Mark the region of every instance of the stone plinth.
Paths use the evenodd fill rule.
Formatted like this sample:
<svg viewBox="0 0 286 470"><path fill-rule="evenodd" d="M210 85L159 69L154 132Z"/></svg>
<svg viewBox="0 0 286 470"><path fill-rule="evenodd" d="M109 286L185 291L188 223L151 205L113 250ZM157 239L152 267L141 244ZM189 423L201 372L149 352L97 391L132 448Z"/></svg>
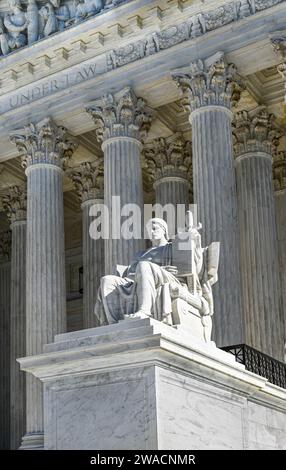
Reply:
<svg viewBox="0 0 286 470"><path fill-rule="evenodd" d="M146 318L142 319L127 319L117 324L55 336L55 342L46 346L42 355L20 359L21 368L37 377L44 383L45 449L118 449L277 449L286 448L286 425L285 421L286 405L286 391L269 383L266 379L246 371L243 365L235 363L234 357L216 348L214 343L204 344L179 329Z"/></svg>

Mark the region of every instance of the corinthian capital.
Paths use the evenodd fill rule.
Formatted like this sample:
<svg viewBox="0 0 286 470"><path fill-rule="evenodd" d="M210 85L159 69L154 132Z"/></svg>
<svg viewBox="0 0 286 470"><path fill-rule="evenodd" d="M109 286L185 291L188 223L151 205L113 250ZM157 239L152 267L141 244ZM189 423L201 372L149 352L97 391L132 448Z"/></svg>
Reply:
<svg viewBox="0 0 286 470"><path fill-rule="evenodd" d="M273 173L274 187L275 191L282 191L286 190L286 150L282 151L277 152L274 156L273 167Z"/></svg>
<svg viewBox="0 0 286 470"><path fill-rule="evenodd" d="M101 99L96 101L93 106L86 108L87 112L92 116L97 128L96 129L97 137L99 141L104 141L110 138L123 136L130 137L140 140L144 139L150 128L153 114L152 110L146 106L145 101L141 98L137 98L132 89L128 87L115 94L106 94Z"/></svg>
<svg viewBox="0 0 286 470"><path fill-rule="evenodd" d="M36 124L31 124L25 128L24 134L13 134L10 139L12 143L15 143L19 151L22 155L22 163L25 168L36 164L50 164L61 167L71 156L77 145L72 140L67 137L67 131L64 127L56 125L50 118L47 118Z"/></svg>
<svg viewBox="0 0 286 470"><path fill-rule="evenodd" d="M10 259L11 251L11 245L12 241L11 236L11 231L9 230L10 231L1 232L0 235L0 259L5 260L3 261Z"/></svg>
<svg viewBox="0 0 286 470"><path fill-rule="evenodd" d="M282 63L277 66L277 70L284 80L286 80L286 32L285 30L283 31L278 31L272 34L270 37L271 42L275 52L276 52L281 62Z"/></svg>
<svg viewBox="0 0 286 470"><path fill-rule="evenodd" d="M264 106L260 106L251 111L241 111L235 114L233 124L234 146L235 157L250 152L263 152L272 155L274 148L274 141L282 134L275 124L275 117L273 114L269 114Z"/></svg>
<svg viewBox="0 0 286 470"><path fill-rule="evenodd" d="M171 137L167 138L158 138L145 145L143 152L144 162L145 167L147 167L147 172L150 178L154 183L165 177L175 177L182 178L188 181L191 181L192 158L191 157L191 141L185 141L182 135L178 133Z"/></svg>
<svg viewBox="0 0 286 470"><path fill-rule="evenodd" d="M4 208L12 224L18 221L26 220L27 200L27 192L25 186L18 186L16 185L9 188L7 194L3 197L2 202Z"/></svg>
<svg viewBox="0 0 286 470"><path fill-rule="evenodd" d="M89 200L99 199L103 199L103 186L104 182L103 169L103 158L92 163L88 162L83 163L79 166L75 168L68 170L68 174L74 183L77 194L82 202L85 202Z"/></svg>
<svg viewBox="0 0 286 470"><path fill-rule="evenodd" d="M271 43L275 52L276 52L281 59L281 60L286 59L286 31L278 31L270 35L270 37Z"/></svg>
<svg viewBox="0 0 286 470"><path fill-rule="evenodd" d="M219 52L204 60L199 59L191 63L189 67L179 69L172 71L172 76L176 83L182 92L182 103L186 110L190 112L205 106L222 106L230 109L232 105L238 102L242 89L242 85L237 73L236 68L234 64L227 64L224 54Z"/></svg>

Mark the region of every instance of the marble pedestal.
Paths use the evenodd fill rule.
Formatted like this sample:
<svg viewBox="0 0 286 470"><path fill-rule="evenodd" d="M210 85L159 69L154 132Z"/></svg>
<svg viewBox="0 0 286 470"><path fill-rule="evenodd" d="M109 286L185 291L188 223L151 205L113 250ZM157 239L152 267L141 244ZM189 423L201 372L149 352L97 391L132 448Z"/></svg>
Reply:
<svg viewBox="0 0 286 470"><path fill-rule="evenodd" d="M57 335L53 344L45 345L44 354L19 359L22 369L32 374L44 383L44 415L45 449L91 449L96 450L111 449L115 450L128 449L286 449L286 391L269 383L266 379L244 370L244 365L235 363L233 356L216 348L213 342L207 345L178 329L147 318L143 319L127 319L117 324L75 332Z"/></svg>

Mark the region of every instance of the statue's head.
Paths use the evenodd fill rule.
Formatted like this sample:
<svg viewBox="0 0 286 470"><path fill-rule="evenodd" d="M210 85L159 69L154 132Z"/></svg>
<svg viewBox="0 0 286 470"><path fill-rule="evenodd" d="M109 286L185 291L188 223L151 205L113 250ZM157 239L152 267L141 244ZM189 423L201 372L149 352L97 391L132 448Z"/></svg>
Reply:
<svg viewBox="0 0 286 470"><path fill-rule="evenodd" d="M167 224L163 219L159 218L152 218L147 222L146 227L150 240L160 240L164 238L167 242L169 238L168 232L168 228Z"/></svg>

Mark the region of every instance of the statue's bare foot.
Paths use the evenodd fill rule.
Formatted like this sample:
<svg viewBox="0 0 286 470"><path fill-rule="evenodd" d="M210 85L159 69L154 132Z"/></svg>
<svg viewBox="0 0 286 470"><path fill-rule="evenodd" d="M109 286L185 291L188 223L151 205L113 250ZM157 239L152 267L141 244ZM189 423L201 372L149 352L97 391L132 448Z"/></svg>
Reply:
<svg viewBox="0 0 286 470"><path fill-rule="evenodd" d="M129 315L125 315L125 318L147 318L151 317L151 313L146 312L142 310L138 310L138 311L134 313Z"/></svg>

